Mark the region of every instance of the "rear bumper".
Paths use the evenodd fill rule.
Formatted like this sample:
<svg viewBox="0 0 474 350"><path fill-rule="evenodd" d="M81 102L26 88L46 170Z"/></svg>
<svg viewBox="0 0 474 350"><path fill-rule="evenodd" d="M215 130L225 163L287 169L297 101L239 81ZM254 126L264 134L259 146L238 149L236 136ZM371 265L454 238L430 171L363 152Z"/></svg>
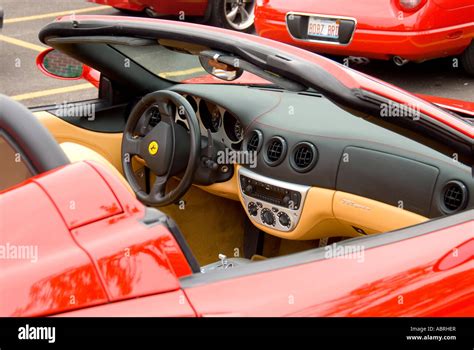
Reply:
<svg viewBox="0 0 474 350"><path fill-rule="evenodd" d="M335 55L368 57L369 58L386 60L398 55L411 61L421 61L435 58L459 55L469 46L474 36L474 27L473 23L425 31L391 31L362 29L356 28L351 41L346 45L340 45L332 43L324 43L297 39L290 34L283 16L281 20L269 19L262 16L256 18L256 28L258 35L271 39L294 45L315 52Z"/></svg>

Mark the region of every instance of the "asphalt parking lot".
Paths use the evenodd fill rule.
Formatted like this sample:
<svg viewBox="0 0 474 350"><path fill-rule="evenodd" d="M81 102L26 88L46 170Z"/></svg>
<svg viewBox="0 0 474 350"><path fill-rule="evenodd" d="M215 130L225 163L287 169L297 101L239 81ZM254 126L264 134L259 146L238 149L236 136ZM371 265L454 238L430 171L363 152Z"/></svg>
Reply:
<svg viewBox="0 0 474 350"><path fill-rule="evenodd" d="M2 0L0 4L3 8L5 13L4 27L0 33L0 93L13 97L29 107L46 105L96 97L97 91L84 80L72 81L63 81L44 76L37 68L35 62L36 56L46 47L38 40L38 34L41 28L59 16L73 13L82 14L90 14L117 15L118 11L112 8L97 5L81 0L48 0L44 1L28 0Z"/></svg>
<svg viewBox="0 0 474 350"><path fill-rule="evenodd" d="M5 12L5 20L4 27L0 34L0 93L10 96L28 106L33 107L92 98L96 96L97 92L92 86L83 80L73 81L63 81L50 78L45 76L36 68L35 59L44 46L38 39L38 33L41 28L58 16L75 13L83 14L121 15L119 11L109 7L96 5L82 0L2 0L0 4ZM400 68L389 62L374 61L364 65L351 64L351 67L372 75L399 86L411 92L427 94L470 101L474 101L474 79L467 76L460 67L456 66L452 59L443 59L417 64L410 63Z"/></svg>

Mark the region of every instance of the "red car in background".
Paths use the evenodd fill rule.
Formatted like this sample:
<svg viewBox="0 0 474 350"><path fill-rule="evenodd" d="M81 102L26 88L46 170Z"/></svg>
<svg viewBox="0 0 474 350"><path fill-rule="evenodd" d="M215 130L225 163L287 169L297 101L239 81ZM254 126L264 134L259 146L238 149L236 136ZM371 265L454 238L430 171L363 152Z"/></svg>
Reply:
<svg viewBox="0 0 474 350"><path fill-rule="evenodd" d="M203 17L205 21L218 26L239 31L248 32L253 31L255 0L163 0L89 0L87 1L111 6L127 13L134 12L138 13L142 12L151 17L166 16L177 16L181 19L188 17Z"/></svg>
<svg viewBox="0 0 474 350"><path fill-rule="evenodd" d="M385 60L393 59L396 64L400 66L410 61L420 62L441 57L461 56L462 65L469 74L474 74L474 2L470 0L368 0L352 1L348 0L312 1L258 0L255 11L255 24L257 32L260 36L295 45L315 52L336 55L362 57Z"/></svg>

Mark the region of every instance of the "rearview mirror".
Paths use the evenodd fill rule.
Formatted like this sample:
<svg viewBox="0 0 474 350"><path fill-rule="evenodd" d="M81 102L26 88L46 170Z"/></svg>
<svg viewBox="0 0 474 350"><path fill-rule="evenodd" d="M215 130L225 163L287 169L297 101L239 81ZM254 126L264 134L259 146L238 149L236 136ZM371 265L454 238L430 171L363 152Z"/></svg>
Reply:
<svg viewBox="0 0 474 350"><path fill-rule="evenodd" d="M204 56L200 55L199 58L201 65L205 71L219 79L227 81L232 81L237 79L242 76L243 72L241 68L236 67L223 63L217 61L211 58Z"/></svg>
<svg viewBox="0 0 474 350"><path fill-rule="evenodd" d="M48 48L39 55L36 60L36 63L41 72L47 76L63 80L72 80L85 79L95 86L99 88L100 80L100 73L90 67L85 65L71 57L53 48Z"/></svg>

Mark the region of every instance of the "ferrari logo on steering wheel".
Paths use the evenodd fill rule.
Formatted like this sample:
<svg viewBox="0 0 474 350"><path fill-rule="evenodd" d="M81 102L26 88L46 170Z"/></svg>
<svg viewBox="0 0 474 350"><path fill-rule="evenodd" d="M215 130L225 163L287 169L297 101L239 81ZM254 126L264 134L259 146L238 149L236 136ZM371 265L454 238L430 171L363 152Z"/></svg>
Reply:
<svg viewBox="0 0 474 350"><path fill-rule="evenodd" d="M151 141L148 146L148 150L150 154L150 155L154 155L158 152L159 146L157 142L155 141Z"/></svg>

